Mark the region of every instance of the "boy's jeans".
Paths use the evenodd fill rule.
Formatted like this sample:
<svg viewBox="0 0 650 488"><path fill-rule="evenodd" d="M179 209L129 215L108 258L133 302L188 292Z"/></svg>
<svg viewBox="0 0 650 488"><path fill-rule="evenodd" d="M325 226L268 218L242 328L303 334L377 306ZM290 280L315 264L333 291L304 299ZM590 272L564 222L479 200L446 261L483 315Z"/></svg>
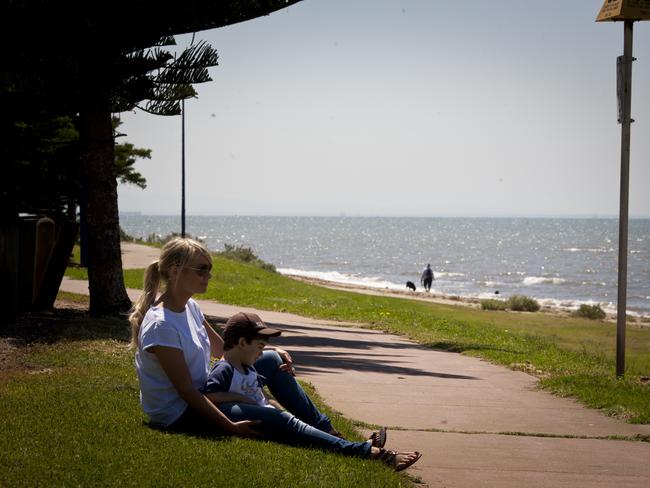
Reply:
<svg viewBox="0 0 650 488"><path fill-rule="evenodd" d="M371 442L351 442L329 434L311 426L300 420L288 412L272 408L242 403L223 403L216 406L232 421L236 422L244 420L261 420L261 425L254 427L274 441L291 445L316 447L351 456L356 456L366 458L370 457L371 449Z"/></svg>
<svg viewBox="0 0 650 488"><path fill-rule="evenodd" d="M259 375L264 376L264 382L278 402L290 412L283 412L276 409L247 404L225 403L217 406L233 422L244 420L261 420L260 430L275 441L304 446L313 446L346 454L365 458L370 456L371 444L367 442L351 442L329 434L333 429L330 419L316 407L293 376L278 369L284 363L277 352L270 350L264 352L254 365Z"/></svg>
<svg viewBox="0 0 650 488"><path fill-rule="evenodd" d="M272 350L268 350L255 362L254 366L260 376L264 377L264 383L268 386L271 393L279 403L301 421L324 432L331 432L333 428L329 418L318 410L299 384L291 374L279 370L279 366L283 364L282 360L278 353Z"/></svg>

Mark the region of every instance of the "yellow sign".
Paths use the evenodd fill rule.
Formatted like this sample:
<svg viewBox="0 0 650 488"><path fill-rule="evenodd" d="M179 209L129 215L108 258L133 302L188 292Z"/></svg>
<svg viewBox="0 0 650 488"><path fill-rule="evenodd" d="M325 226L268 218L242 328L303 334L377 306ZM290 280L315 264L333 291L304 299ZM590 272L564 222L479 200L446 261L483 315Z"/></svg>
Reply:
<svg viewBox="0 0 650 488"><path fill-rule="evenodd" d="M650 20L650 0L605 0L604 4L599 13L596 21L616 21L631 20L635 21L644 20Z"/></svg>

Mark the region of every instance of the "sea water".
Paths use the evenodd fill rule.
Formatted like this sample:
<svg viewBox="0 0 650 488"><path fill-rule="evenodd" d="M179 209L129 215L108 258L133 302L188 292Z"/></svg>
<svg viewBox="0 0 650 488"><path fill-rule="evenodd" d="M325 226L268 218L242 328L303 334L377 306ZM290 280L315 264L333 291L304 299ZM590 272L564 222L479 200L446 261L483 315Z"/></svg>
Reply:
<svg viewBox="0 0 650 488"><path fill-rule="evenodd" d="M262 259L275 265L279 272L374 288L404 290L406 281L413 281L420 291L420 274L428 262L436 274L432 292L448 295L478 298L499 297L521 294L536 298L543 304L560 308L574 309L582 303L599 304L606 310L615 311L617 295L618 221L613 219L453 218L312 217L187 216L186 231L193 236L200 237L211 250L223 250L225 244L249 247ZM628 311L650 317L650 219L632 219L629 223L628 294ZM180 231L180 217L124 214L120 218L120 225L131 236L144 238L151 234L162 236Z"/></svg>

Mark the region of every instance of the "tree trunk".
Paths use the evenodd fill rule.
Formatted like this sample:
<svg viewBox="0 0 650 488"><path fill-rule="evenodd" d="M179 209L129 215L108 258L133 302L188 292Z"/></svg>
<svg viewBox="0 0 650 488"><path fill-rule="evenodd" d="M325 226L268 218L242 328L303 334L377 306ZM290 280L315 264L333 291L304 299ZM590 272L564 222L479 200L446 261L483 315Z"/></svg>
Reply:
<svg viewBox="0 0 650 488"><path fill-rule="evenodd" d="M110 74L103 69L111 64L89 63L82 68L82 102L80 112L80 140L82 151L82 168L86 199L86 215L90 312L93 316L122 314L131 307L131 302L127 295L123 279L120 246L118 205L117 200L117 184L114 167L114 141L111 121ZM101 55L94 58L102 59Z"/></svg>

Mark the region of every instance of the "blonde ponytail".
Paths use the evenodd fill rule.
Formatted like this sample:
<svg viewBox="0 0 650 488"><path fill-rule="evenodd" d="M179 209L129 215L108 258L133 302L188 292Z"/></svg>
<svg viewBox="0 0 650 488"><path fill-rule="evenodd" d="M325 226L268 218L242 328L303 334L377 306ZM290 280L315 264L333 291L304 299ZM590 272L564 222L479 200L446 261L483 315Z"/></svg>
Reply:
<svg viewBox="0 0 650 488"><path fill-rule="evenodd" d="M158 294L161 278L159 266L159 261L155 261L146 268L144 276L144 289L134 306L132 312L129 317L129 321L131 325L131 347L137 347L138 343L139 331L143 318L147 311L154 302Z"/></svg>
<svg viewBox="0 0 650 488"><path fill-rule="evenodd" d="M131 326L131 347L137 347L140 327L145 315L156 299L160 290L161 282L167 284L170 278L170 271L173 266L185 266L195 255L202 255L211 261L211 254L205 245L192 239L177 237L166 243L161 250L160 259L146 268L144 278L144 290L134 306L129 318Z"/></svg>

